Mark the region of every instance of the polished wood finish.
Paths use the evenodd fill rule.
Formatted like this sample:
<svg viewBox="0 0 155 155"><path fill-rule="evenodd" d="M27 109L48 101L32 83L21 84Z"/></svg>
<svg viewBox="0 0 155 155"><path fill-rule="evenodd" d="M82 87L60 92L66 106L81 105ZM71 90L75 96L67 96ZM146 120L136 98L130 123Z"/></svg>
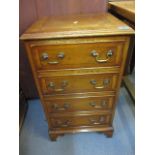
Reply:
<svg viewBox="0 0 155 155"><path fill-rule="evenodd" d="M50 16L75 14L92 13L97 13L106 12L107 10L107 0L91 0L91 4L89 0L39 0L19 0L19 33L20 35L33 23L41 18L42 18L46 16ZM19 76L20 80L20 84L27 99L30 99L38 97L38 94L35 86L30 67L28 63L27 57L25 55L25 49L21 41L20 42L19 50L20 49L19 55L20 71Z"/></svg>
<svg viewBox="0 0 155 155"><path fill-rule="evenodd" d="M51 120L51 124L50 124L52 129L57 129L62 128L60 129L67 128L73 128L71 129L76 128L85 127L94 126L92 127L103 126L101 127L106 126L108 126L111 118L111 115L109 114L96 115L90 114L92 115L78 116L80 115L74 116L53 116L52 114Z"/></svg>
<svg viewBox="0 0 155 155"><path fill-rule="evenodd" d="M45 39L60 38L64 37L62 38L75 37L81 37L96 36L100 36L121 35L128 35L133 33L132 28L129 27L124 23L119 20L118 20L113 16L110 14L105 13L103 14L84 14L82 15L66 16L46 17L40 20L30 27L21 37L21 39L25 40L38 39Z"/></svg>
<svg viewBox="0 0 155 155"><path fill-rule="evenodd" d="M135 27L135 1L125 1L121 2L109 2L109 8L112 13L124 21L134 29ZM123 79L123 82L127 90L131 96L134 101L135 99L135 85L131 82L130 82L129 78L131 75L133 71L135 64L135 39L136 38L132 37L130 44L129 50L126 63L125 76Z"/></svg>
<svg viewBox="0 0 155 155"><path fill-rule="evenodd" d="M74 93L93 92L103 91L114 90L112 91L116 90L117 86L118 79L118 75L112 74L93 74L89 75L78 75L74 76L70 75L63 77L53 77L43 78L39 79L41 89L43 94L46 95L61 94Z"/></svg>
<svg viewBox="0 0 155 155"><path fill-rule="evenodd" d="M42 102L49 126L49 135L52 140L56 140L58 136L66 133L87 132L97 131L105 133L108 137L112 136L113 130L112 124L116 105L117 98L127 54L130 39L130 35L134 33L132 29L122 22L115 18L111 15L106 13L106 14L89 15L67 16L50 18L46 18L36 23L20 37L24 40L28 56L32 69L36 85ZM56 61L60 60L60 63L56 63L48 65L47 62L42 63L42 58L45 59L49 58L49 61ZM78 17L79 25L72 28L70 22L75 21L75 17ZM98 54L94 56L90 53L92 50L96 50ZM106 51L110 49L109 56L105 56ZM61 52L59 59L57 56L57 52ZM47 53L42 57L42 52ZM114 54L110 54L112 50ZM106 61L100 61L107 59Z"/></svg>
<svg viewBox="0 0 155 155"><path fill-rule="evenodd" d="M58 44L58 45L51 42L45 41L40 42L40 45L36 43L37 44L34 43L32 50L32 56L34 60L37 70L65 69L70 68L77 68L82 66L85 67L89 67L93 66L95 67L99 67L104 66L102 67L109 66L120 66L122 58L122 52L123 44L123 40L114 40L110 37L109 40L98 40L97 44L93 42L95 41L91 39L89 44L87 39L87 43L84 44L83 40L77 44L76 40L74 44L66 44L62 43ZM99 54L99 59L106 60L105 62L99 62L97 61L95 56L93 56L93 52ZM112 56L108 57L107 55L110 51L112 52Z"/></svg>
<svg viewBox="0 0 155 155"><path fill-rule="evenodd" d="M113 10L113 11L122 16L126 18L132 22L135 22L135 1L119 1L115 2L111 2L107 3L109 4L109 9Z"/></svg>
<svg viewBox="0 0 155 155"><path fill-rule="evenodd" d="M109 11L114 15L123 21L134 29L135 29L135 1L118 1L114 2L110 2L108 3L109 5ZM134 36L133 36L130 42L129 52L128 53L124 75L127 75L131 73L134 67L135 63L134 60L135 62L135 40Z"/></svg>
<svg viewBox="0 0 155 155"><path fill-rule="evenodd" d="M88 96L80 98L81 97L68 97L53 99L48 99L46 98L44 102L47 104L48 108L48 112L51 113L68 112L85 111L92 111L97 110L109 111L113 108L114 104L114 97L113 95L103 96L99 96L98 94L94 96Z"/></svg>

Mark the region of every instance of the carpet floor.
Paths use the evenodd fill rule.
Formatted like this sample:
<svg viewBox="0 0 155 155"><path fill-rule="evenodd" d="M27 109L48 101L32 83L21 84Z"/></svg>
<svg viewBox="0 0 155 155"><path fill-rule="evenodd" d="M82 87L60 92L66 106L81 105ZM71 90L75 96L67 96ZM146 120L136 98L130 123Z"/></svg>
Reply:
<svg viewBox="0 0 155 155"><path fill-rule="evenodd" d="M62 137L58 138L56 142L51 142L48 135L47 123L41 105L40 100L32 100L28 101L29 106L23 126L20 135L20 145L19 147L20 155L134 155L135 153L135 114L134 105L128 94L125 89L126 88L121 88L116 110L115 116L113 124L114 128L114 133L112 138L107 138L104 134L98 133L87 133L67 134Z"/></svg>

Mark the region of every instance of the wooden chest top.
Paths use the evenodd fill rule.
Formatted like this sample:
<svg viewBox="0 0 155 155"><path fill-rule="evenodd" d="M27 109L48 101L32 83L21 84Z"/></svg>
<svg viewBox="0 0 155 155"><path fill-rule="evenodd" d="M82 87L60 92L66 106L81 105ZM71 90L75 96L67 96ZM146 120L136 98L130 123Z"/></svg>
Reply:
<svg viewBox="0 0 155 155"><path fill-rule="evenodd" d="M59 16L45 17L41 19L32 25L21 37L22 40L43 39L61 38L72 37L80 37L97 36L101 36L122 35L127 35L132 34L134 33L133 29L129 27L124 23L110 14L108 13L104 13L100 14L89 14L66 16Z"/></svg>

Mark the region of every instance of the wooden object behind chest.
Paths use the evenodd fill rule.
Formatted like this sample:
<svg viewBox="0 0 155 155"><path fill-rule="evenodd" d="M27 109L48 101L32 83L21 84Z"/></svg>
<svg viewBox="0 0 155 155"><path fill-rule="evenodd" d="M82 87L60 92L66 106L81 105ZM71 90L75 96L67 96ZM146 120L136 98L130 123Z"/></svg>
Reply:
<svg viewBox="0 0 155 155"><path fill-rule="evenodd" d="M20 37L24 40L36 85L38 90L43 107L47 118L49 130L49 134L52 140L56 140L57 137L66 133L85 132L94 131L102 132L111 138L113 131L112 122L113 120L115 109L118 92L120 85L125 62L129 44L130 37L134 32L131 28L108 13L92 15L94 14L70 16L48 17L44 18L33 25Z"/></svg>

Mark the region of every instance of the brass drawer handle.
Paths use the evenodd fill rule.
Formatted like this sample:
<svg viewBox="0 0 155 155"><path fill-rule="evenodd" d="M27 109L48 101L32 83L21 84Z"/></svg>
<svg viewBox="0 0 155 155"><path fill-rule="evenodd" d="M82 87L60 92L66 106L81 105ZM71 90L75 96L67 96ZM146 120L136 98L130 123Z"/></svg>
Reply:
<svg viewBox="0 0 155 155"><path fill-rule="evenodd" d="M91 119L93 118L89 119L89 120L91 124L95 125L99 125L104 123L105 122L105 118L102 116L98 119L100 120L96 119Z"/></svg>
<svg viewBox="0 0 155 155"><path fill-rule="evenodd" d="M60 88L58 89L54 89L55 92L60 92L64 91L64 88Z"/></svg>
<svg viewBox="0 0 155 155"><path fill-rule="evenodd" d="M70 106L70 104L66 103L64 103L63 107L59 107L58 104L51 105L53 106L51 107L55 109L53 110L63 111L68 110L68 109Z"/></svg>
<svg viewBox="0 0 155 155"><path fill-rule="evenodd" d="M93 79L93 80L90 81L91 84L94 85L95 90L96 89L101 89L105 88L109 85L110 81L111 80L107 79L103 80L103 85L101 86L96 86L97 82L97 81Z"/></svg>
<svg viewBox="0 0 155 155"><path fill-rule="evenodd" d="M110 58L111 58L113 54L112 50L109 50L106 55L107 58L105 59L101 59L99 55L100 54L95 51L97 50L93 50L91 53L92 56L95 57L96 61L99 63L104 63L108 62Z"/></svg>
<svg viewBox="0 0 155 155"><path fill-rule="evenodd" d="M43 52L41 57L43 62L44 61L48 61L47 63L50 64L58 64L60 62L58 61L50 61L49 62L49 58L48 53L44 52L44 54ZM57 58L59 59L63 59L65 55L63 54L65 53L62 52L58 53Z"/></svg>
<svg viewBox="0 0 155 155"><path fill-rule="evenodd" d="M54 82L50 82L48 85L48 88L49 86L52 90L53 88L53 91L57 92L61 92L65 90L65 88L68 84L68 82L66 81L62 81L61 86L61 88L56 89L55 86Z"/></svg>
<svg viewBox="0 0 155 155"><path fill-rule="evenodd" d="M106 87L103 86L95 86L95 89L102 89Z"/></svg>
<svg viewBox="0 0 155 155"><path fill-rule="evenodd" d="M56 61L50 61L46 63L50 64L58 64L60 62Z"/></svg>
<svg viewBox="0 0 155 155"><path fill-rule="evenodd" d="M107 105L106 101L101 101L101 104L100 105L96 105L96 103L95 102L91 102L88 104L96 109L100 109L103 108Z"/></svg>
<svg viewBox="0 0 155 155"><path fill-rule="evenodd" d="M56 125L59 127L69 127L71 125L72 121L68 120L67 120L64 122L63 122L59 120L57 122L56 120Z"/></svg>

